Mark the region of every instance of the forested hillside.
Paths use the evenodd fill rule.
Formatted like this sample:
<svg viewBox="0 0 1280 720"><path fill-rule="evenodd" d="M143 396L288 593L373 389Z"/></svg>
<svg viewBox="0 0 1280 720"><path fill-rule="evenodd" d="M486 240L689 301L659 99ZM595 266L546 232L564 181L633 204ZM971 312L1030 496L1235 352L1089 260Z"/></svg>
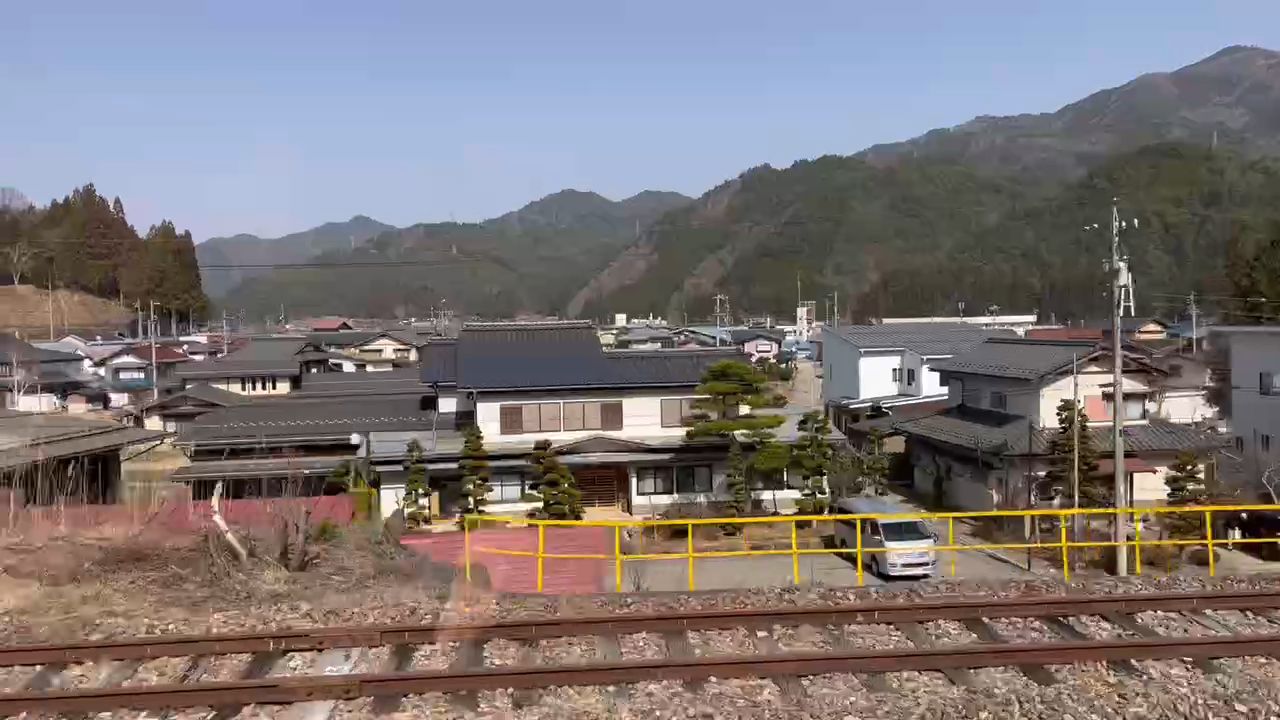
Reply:
<svg viewBox="0 0 1280 720"><path fill-rule="evenodd" d="M876 146L856 155L797 162L788 169L756 168L709 192L691 206L663 218L577 293L568 312L598 318L613 312L659 312L676 320L708 316L714 293L727 293L735 310L754 315L792 313L798 275L804 297L820 301L838 292L845 317L956 313L959 301L973 312L991 305L1065 319L1087 319L1105 314L1102 261L1108 253L1104 232L1081 232L1085 225L1108 225L1111 197L1120 197L1124 216L1139 219L1138 229L1125 238L1140 296L1227 288L1227 266L1242 267L1241 252L1267 234L1277 212L1274 156L1280 155L1280 52L1233 46L1174 72L1149 74L1092 95L1052 113L984 118L902 142ZM1148 302L1145 312L1162 310Z"/></svg>
<svg viewBox="0 0 1280 720"><path fill-rule="evenodd" d="M202 269L203 286L210 297L219 298L231 292L236 285L250 278L268 274L269 268L242 267L214 269L210 266L244 266L300 263L325 252L355 248L381 233L396 228L363 215L357 215L344 222L329 222L305 231L274 238L263 238L249 234L210 238L196 246L197 258Z"/></svg>
<svg viewBox="0 0 1280 720"><path fill-rule="evenodd" d="M118 197L109 202L91 183L44 207L0 211L0 261L4 270L0 283L47 285L76 290L130 305L153 300L184 318L194 311L199 316L208 304L201 285L192 238L188 231L180 231L167 219L152 227L142 236L129 224L122 201Z"/></svg>
<svg viewBox="0 0 1280 720"><path fill-rule="evenodd" d="M325 252L308 261L334 264L334 269L281 270L243 282L221 302L231 310L243 309L249 318L275 317L282 304L289 315L334 313L383 317L421 315L442 304L463 314L498 315L559 312L575 291L664 212L692 201L677 193L647 192L616 202L590 192L564 190L531 203L521 209L481 223L425 223L383 233L352 250ZM393 263L385 267L373 267L374 263Z"/></svg>
<svg viewBox="0 0 1280 720"><path fill-rule="evenodd" d="M1119 197L1124 218L1139 222L1122 236L1145 312L1158 312L1153 293L1220 293L1230 289L1227 266L1267 239L1280 212L1280 163L1191 145L1158 144L1110 158L1081 179L1048 194L947 162L909 159L888 167L875 167L857 157L827 157L781 170L758 168L704 197L696 205L665 217L601 277L614 273L622 280L596 296L579 299L586 317L613 311L706 317L713 292L725 292L741 313L782 315L795 303L797 274L808 299L839 293L844 317L857 319L899 315L954 314L961 300L973 312L994 304L1012 312L1034 312L1077 321L1105 316L1107 305L1103 260L1108 256L1111 197Z"/></svg>

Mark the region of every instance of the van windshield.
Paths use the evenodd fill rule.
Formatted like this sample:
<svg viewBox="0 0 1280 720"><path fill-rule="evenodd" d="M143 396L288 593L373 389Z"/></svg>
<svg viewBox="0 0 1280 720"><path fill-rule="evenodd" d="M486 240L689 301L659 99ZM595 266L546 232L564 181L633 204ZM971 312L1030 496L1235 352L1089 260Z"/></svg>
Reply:
<svg viewBox="0 0 1280 720"><path fill-rule="evenodd" d="M914 541L932 539L932 532L926 523L922 521L903 521L901 522L882 522L881 527L884 541L892 542L901 541Z"/></svg>

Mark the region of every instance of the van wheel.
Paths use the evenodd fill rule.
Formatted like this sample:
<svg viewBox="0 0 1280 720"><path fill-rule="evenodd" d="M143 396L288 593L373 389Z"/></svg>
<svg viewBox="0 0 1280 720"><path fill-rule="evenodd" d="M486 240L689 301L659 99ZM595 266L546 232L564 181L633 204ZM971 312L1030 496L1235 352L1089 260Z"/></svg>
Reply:
<svg viewBox="0 0 1280 720"><path fill-rule="evenodd" d="M881 570L879 561L878 557L872 557L871 562L871 573L878 578L882 578Z"/></svg>
<svg viewBox="0 0 1280 720"><path fill-rule="evenodd" d="M837 550L847 550L848 546L845 540L841 539L837 539ZM844 561L849 562L853 560L848 553L841 553L837 556Z"/></svg>

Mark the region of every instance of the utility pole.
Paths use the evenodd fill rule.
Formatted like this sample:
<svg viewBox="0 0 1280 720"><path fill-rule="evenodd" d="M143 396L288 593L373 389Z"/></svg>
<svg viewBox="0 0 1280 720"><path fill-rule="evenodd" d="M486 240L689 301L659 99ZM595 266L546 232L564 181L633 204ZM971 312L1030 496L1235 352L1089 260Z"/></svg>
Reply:
<svg viewBox="0 0 1280 720"><path fill-rule="evenodd" d="M149 306L149 329L150 343L151 369L153 389L153 401L158 400L158 371L156 359L156 345L155 338L156 332L155 301L151 300Z"/></svg>
<svg viewBox="0 0 1280 720"><path fill-rule="evenodd" d="M1073 399L1072 438L1073 461L1072 468L1072 488L1073 510L1079 510L1079 421L1080 416L1079 401L1078 370L1078 357L1073 352L1072 371ZM1077 513L1073 518L1073 540L1078 539L1080 534L1080 517Z"/></svg>
<svg viewBox="0 0 1280 720"><path fill-rule="evenodd" d="M222 316L222 322L223 358L228 354L229 341L228 334L228 312L224 309Z"/></svg>
<svg viewBox="0 0 1280 720"><path fill-rule="evenodd" d="M834 311L833 322L833 327L839 327L840 318L841 316L838 295L838 290L833 290L833 307Z"/></svg>
<svg viewBox="0 0 1280 720"><path fill-rule="evenodd" d="M1113 431L1113 463L1114 467L1113 488L1114 505L1117 510L1128 507L1127 488L1127 477L1124 466L1123 414L1124 410L1122 344L1120 314L1123 270L1120 261L1119 237L1120 225L1116 201L1113 197L1111 238L1112 302L1113 398L1112 409ZM1117 576L1128 575L1128 567L1126 518L1117 511L1113 524L1113 542L1117 543L1115 570Z"/></svg>
<svg viewBox="0 0 1280 720"><path fill-rule="evenodd" d="M55 340L54 331L53 297L52 273L50 273L48 283L48 311L49 329L50 341ZM15 371L17 369L15 364Z"/></svg>
<svg viewBox="0 0 1280 720"><path fill-rule="evenodd" d="M716 334L716 347L721 347L721 330L727 323L729 315L729 306L728 297L723 294L718 294L713 297L715 304Z"/></svg>
<svg viewBox="0 0 1280 720"><path fill-rule="evenodd" d="M1191 317L1192 329L1191 335L1192 343L1192 355L1196 355L1198 342L1198 308L1196 304L1195 292L1193 290L1189 296L1188 303Z"/></svg>
<svg viewBox="0 0 1280 720"><path fill-rule="evenodd" d="M141 308L139 300L135 300L135 310L137 318L137 323L136 327L137 337L140 341L143 337L143 325Z"/></svg>

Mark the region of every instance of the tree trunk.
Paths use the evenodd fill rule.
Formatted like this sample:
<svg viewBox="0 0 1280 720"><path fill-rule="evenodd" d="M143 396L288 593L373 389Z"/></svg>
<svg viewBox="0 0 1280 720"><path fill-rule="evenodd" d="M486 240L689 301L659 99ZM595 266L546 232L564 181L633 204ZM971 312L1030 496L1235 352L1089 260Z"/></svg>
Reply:
<svg viewBox="0 0 1280 720"><path fill-rule="evenodd" d="M222 533L228 544L232 549L241 563L247 563L248 555L244 547L228 526L220 511L220 501L223 489L223 481L219 480L214 487L210 502L212 520Z"/></svg>

